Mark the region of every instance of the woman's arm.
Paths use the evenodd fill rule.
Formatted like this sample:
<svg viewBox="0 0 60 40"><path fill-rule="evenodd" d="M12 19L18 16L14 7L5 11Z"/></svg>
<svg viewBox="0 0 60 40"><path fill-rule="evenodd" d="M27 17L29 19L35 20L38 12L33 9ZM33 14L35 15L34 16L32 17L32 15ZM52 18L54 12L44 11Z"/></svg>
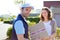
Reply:
<svg viewBox="0 0 60 40"><path fill-rule="evenodd" d="M56 36L56 30L57 24L55 20L54 21L54 28L52 29L54 29L51 36L49 37L51 38L55 38Z"/></svg>

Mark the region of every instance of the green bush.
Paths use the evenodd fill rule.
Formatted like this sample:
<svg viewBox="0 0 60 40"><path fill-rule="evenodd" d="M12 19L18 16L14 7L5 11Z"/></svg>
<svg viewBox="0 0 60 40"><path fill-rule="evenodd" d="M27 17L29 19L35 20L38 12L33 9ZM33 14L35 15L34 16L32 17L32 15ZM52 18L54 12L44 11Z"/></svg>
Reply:
<svg viewBox="0 0 60 40"><path fill-rule="evenodd" d="M4 21L4 23L9 23L9 21Z"/></svg>
<svg viewBox="0 0 60 40"><path fill-rule="evenodd" d="M5 23L10 24L14 23L11 21L2 21Z"/></svg>
<svg viewBox="0 0 60 40"><path fill-rule="evenodd" d="M56 28L57 34L57 36L60 36L60 28Z"/></svg>
<svg viewBox="0 0 60 40"><path fill-rule="evenodd" d="M10 28L12 27L8 28L7 34L8 38L11 38L12 32L12 28Z"/></svg>
<svg viewBox="0 0 60 40"><path fill-rule="evenodd" d="M0 18L0 21L3 21L3 18Z"/></svg>
<svg viewBox="0 0 60 40"><path fill-rule="evenodd" d="M30 18L25 18L31 22L36 22L37 24L40 20L41 19L37 17L33 18L34 17Z"/></svg>
<svg viewBox="0 0 60 40"><path fill-rule="evenodd" d="M37 23L35 22L31 22L27 24L30 26L32 26Z"/></svg>

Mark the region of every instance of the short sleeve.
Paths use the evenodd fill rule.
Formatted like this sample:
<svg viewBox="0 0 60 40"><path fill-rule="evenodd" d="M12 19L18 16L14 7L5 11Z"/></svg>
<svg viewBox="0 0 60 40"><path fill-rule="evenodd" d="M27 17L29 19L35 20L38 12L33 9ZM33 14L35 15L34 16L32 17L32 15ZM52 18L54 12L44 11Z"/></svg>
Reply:
<svg viewBox="0 0 60 40"><path fill-rule="evenodd" d="M16 24L15 22L14 27L16 34L25 34L25 30L23 24L21 20L17 21L16 20Z"/></svg>

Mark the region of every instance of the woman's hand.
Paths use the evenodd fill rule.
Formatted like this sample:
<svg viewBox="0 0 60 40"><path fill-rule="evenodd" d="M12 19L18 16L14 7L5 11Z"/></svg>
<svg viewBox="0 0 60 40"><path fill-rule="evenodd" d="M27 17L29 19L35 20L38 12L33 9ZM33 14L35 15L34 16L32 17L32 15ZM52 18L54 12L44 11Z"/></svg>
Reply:
<svg viewBox="0 0 60 40"><path fill-rule="evenodd" d="M40 40L52 40L54 38L51 36L43 38Z"/></svg>
<svg viewBox="0 0 60 40"><path fill-rule="evenodd" d="M41 40L50 40L49 37L44 37L46 38L41 38Z"/></svg>
<svg viewBox="0 0 60 40"><path fill-rule="evenodd" d="M49 35L49 39L51 39L52 40L53 38L52 34L50 37Z"/></svg>
<svg viewBox="0 0 60 40"><path fill-rule="evenodd" d="M56 37L56 33L52 34L50 37L49 35L49 39L54 39Z"/></svg>

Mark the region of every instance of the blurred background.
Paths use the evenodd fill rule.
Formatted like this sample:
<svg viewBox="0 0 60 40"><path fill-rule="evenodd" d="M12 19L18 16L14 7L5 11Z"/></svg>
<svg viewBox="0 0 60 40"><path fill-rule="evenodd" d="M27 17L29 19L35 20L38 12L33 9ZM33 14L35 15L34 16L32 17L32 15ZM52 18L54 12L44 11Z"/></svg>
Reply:
<svg viewBox="0 0 60 40"><path fill-rule="evenodd" d="M11 36L12 26L12 24L15 19L20 12L20 8L22 4L28 3L32 5L33 7L34 5L34 10L31 11L31 13L27 19L26 17L28 25L31 26L39 22L40 20L39 15L41 11L41 10L44 6L50 8L52 10L53 16L55 19L57 23L58 27L56 29L57 33L56 36L56 40L60 40L59 37L60 39L60 17L59 19L60 15L60 0L0 0L0 40L10 40ZM37 20L36 21L36 19L37 19Z"/></svg>

